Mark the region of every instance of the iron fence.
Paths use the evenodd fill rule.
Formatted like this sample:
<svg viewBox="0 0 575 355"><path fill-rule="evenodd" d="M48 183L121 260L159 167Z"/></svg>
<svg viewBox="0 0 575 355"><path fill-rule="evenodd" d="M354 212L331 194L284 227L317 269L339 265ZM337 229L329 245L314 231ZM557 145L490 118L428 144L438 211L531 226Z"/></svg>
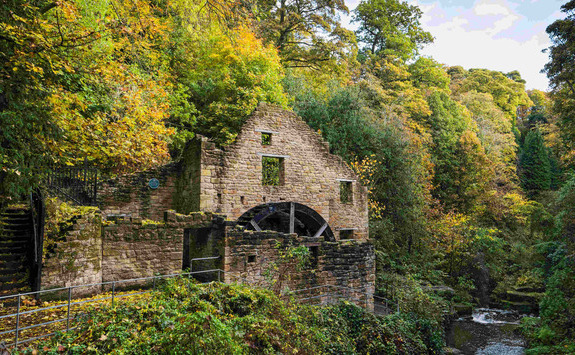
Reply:
<svg viewBox="0 0 575 355"><path fill-rule="evenodd" d="M97 203L98 169L89 165L86 159L83 166L55 166L51 168L47 178L47 184L50 189L57 193L62 195L80 205L95 206Z"/></svg>
<svg viewBox="0 0 575 355"><path fill-rule="evenodd" d="M71 324L85 313L79 306L91 303L109 302L113 306L118 299L144 294L155 290L159 281L177 277L190 277L206 279L206 275L212 275L213 281L222 282L222 276L227 273L229 278L239 283L250 284L246 279L220 269L205 270L184 272L171 274L104 282L44 290L0 297L0 304L7 304L9 299L13 299L16 306L16 312L0 316L0 323L5 323L12 318L13 328L0 331L0 350L3 343L5 348L17 347L21 345L54 335L59 331L69 331L77 328ZM366 289L353 288L334 285L323 285L290 291L282 297L312 305L322 305L331 304L344 300L366 307L369 311L381 314L390 314L386 304L390 301L385 300L388 313L377 312L377 300L373 308L369 307L371 297L375 299L379 298L368 293ZM60 300L60 304L26 310L22 309L23 301L29 298L46 298L50 294L56 294L55 298ZM42 322L21 322L24 316L40 315L44 312L55 314L58 310L62 310L60 318ZM28 337L23 336L24 331L42 327L55 326L65 323L66 324L58 329L48 329L46 333ZM102 297L91 299L73 300L93 293L98 290L110 293ZM136 285L136 289L128 290ZM7 338L12 340L7 342Z"/></svg>

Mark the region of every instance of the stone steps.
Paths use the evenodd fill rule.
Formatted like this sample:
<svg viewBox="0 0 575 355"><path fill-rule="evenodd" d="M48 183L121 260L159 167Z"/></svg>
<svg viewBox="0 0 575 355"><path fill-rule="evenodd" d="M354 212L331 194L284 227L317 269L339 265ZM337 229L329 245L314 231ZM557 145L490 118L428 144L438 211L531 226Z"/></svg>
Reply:
<svg viewBox="0 0 575 355"><path fill-rule="evenodd" d="M7 294L29 291L29 264L27 258L27 254L31 246L33 229L31 213L29 209L25 208L9 208L0 214L0 293Z"/></svg>

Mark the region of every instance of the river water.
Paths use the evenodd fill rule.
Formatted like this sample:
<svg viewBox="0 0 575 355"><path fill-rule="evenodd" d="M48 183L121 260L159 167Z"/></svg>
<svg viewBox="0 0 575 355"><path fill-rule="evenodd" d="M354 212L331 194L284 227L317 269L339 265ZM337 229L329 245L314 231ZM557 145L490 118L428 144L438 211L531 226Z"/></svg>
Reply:
<svg viewBox="0 0 575 355"><path fill-rule="evenodd" d="M447 346L458 349L464 354L487 355L519 355L525 353L525 343L517 329L522 315L516 312L496 309L480 308L474 310L472 316L458 319L453 322L447 332Z"/></svg>

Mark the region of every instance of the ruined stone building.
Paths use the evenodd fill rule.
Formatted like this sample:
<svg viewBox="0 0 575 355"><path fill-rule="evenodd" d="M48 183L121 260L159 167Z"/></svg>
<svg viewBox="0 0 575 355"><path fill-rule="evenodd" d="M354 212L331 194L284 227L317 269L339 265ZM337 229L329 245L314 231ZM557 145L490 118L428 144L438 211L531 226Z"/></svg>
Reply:
<svg viewBox="0 0 575 355"><path fill-rule="evenodd" d="M368 241L368 220L367 191L356 175L340 157L330 154L328 144L297 115L268 104L260 104L244 125L235 142L224 148L218 148L206 138L198 137L188 143L181 160L155 169L103 182L98 195L98 214L77 220L70 235L56 246L58 255L66 255L67 250L74 248L74 268L66 268L63 261L49 255L45 256L42 277L43 288L84 283L93 283L177 272L184 268L201 269L220 268L226 271L224 278L240 277L251 282L263 283L266 268L278 259L282 247L305 245L310 249L311 263L303 270L290 270L290 288L327 284L363 288L367 294L373 295L375 266L373 246ZM193 261L205 257L215 257L208 261Z"/></svg>

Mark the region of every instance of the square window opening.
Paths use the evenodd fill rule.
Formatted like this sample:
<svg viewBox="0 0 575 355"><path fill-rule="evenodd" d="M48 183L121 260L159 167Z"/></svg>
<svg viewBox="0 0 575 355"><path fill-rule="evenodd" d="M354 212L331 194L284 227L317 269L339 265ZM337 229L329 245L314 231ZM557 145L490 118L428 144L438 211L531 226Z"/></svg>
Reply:
<svg viewBox="0 0 575 355"><path fill-rule="evenodd" d="M341 203L352 203L353 201L353 193L352 182L350 181L340 181L340 199Z"/></svg>
<svg viewBox="0 0 575 355"><path fill-rule="evenodd" d="M248 255L248 259L247 262L250 263L255 263L256 261L256 255Z"/></svg>
<svg viewBox="0 0 575 355"><path fill-rule="evenodd" d="M264 145L271 145L272 143L272 133L261 132L261 144Z"/></svg>
<svg viewBox="0 0 575 355"><path fill-rule="evenodd" d="M284 185L284 158L272 157L262 156L262 185L273 186L279 186Z"/></svg>
<svg viewBox="0 0 575 355"><path fill-rule="evenodd" d="M354 239L354 230L348 229L343 229L345 230L340 230L340 240L349 239Z"/></svg>

